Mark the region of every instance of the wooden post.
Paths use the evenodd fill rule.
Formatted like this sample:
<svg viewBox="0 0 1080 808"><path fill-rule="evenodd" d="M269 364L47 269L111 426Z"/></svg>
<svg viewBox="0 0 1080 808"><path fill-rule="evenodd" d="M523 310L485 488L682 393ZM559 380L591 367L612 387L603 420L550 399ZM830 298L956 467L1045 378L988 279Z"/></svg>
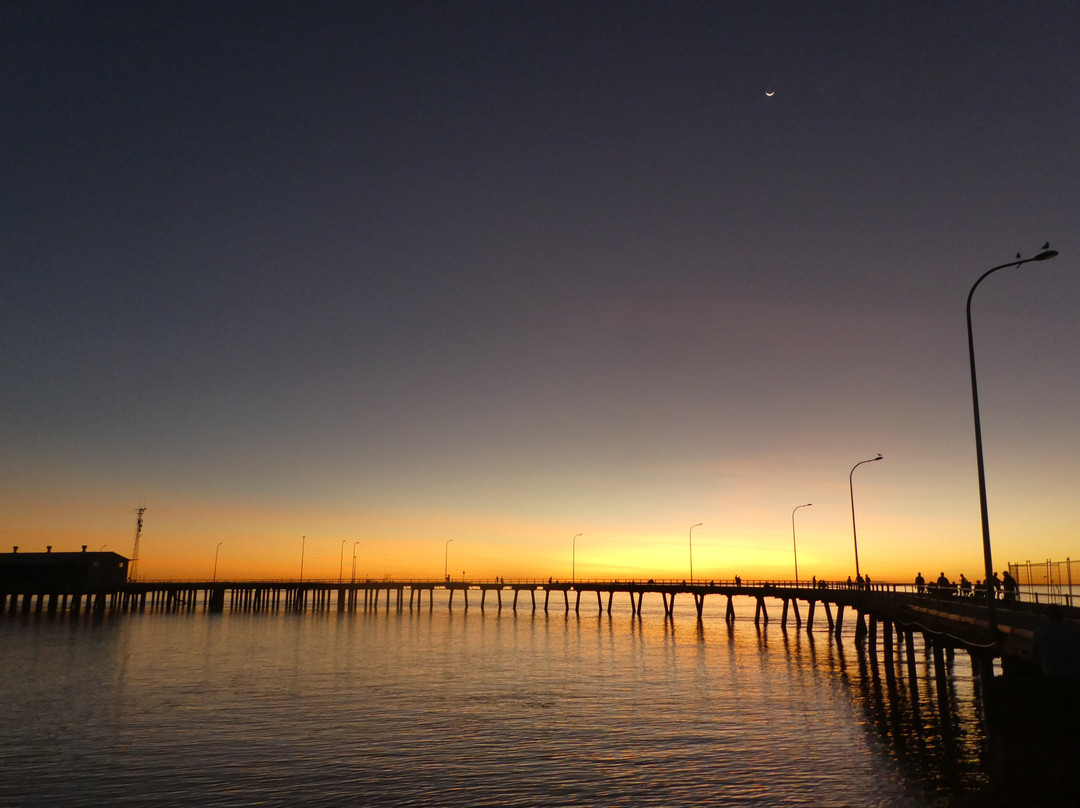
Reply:
<svg viewBox="0 0 1080 808"><path fill-rule="evenodd" d="M865 615L859 610L856 631L856 636L858 639L861 629L863 635L868 635L869 645L872 653L876 653L877 631L878 619L872 614Z"/></svg>
<svg viewBox="0 0 1080 808"><path fill-rule="evenodd" d="M222 614L224 610L225 600L225 586L215 586L209 590L208 597L208 611L212 614Z"/></svg>
<svg viewBox="0 0 1080 808"><path fill-rule="evenodd" d="M914 633L912 630L904 631L905 652L912 700L917 700L918 691L917 682L918 682L917 669L915 658Z"/></svg>
<svg viewBox="0 0 1080 808"><path fill-rule="evenodd" d="M983 689L983 694L987 693L987 689L991 684L994 677L994 668L993 655L986 653L972 654L973 672L978 678Z"/></svg>
<svg viewBox="0 0 1080 808"><path fill-rule="evenodd" d="M882 625L883 631L884 658L886 666L886 675L887 679L890 683L894 681L895 677L895 659L893 649L893 626L892 622L888 620L884 620Z"/></svg>
<svg viewBox="0 0 1080 808"><path fill-rule="evenodd" d="M941 643L931 641L927 638L931 643L933 650L933 655L935 671L935 680L938 704L942 722L947 725L949 721L949 706L947 672L944 657L944 652Z"/></svg>

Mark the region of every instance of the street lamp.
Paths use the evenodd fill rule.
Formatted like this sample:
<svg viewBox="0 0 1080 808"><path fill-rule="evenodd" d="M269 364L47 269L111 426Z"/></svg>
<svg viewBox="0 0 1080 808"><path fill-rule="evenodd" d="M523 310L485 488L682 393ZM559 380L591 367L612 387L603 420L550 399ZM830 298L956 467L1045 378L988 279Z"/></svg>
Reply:
<svg viewBox="0 0 1080 808"><path fill-rule="evenodd" d="M299 580L302 584L303 576L304 556L305 552L306 542L306 536L302 536L302 549L300 567L300 575Z"/></svg>
<svg viewBox="0 0 1080 808"><path fill-rule="evenodd" d="M693 585L693 575L692 552L692 532L695 527L700 526L704 523L696 523L689 528L689 551L690 573L690 584Z"/></svg>
<svg viewBox="0 0 1080 808"><path fill-rule="evenodd" d="M360 541L355 541L352 550L352 563L351 582L355 584L356 578L356 548Z"/></svg>
<svg viewBox="0 0 1080 808"><path fill-rule="evenodd" d="M857 536L854 505L853 490L853 474L855 469L859 466L865 463L874 462L883 459L883 456L879 453L876 457L865 460L855 464L849 474L849 490L851 498L852 519L856 569L856 579L860 576L857 541Z"/></svg>
<svg viewBox="0 0 1080 808"><path fill-rule="evenodd" d="M450 539L445 542L444 559L444 579L448 581L449 580L448 571L448 546L454 539Z"/></svg>
<svg viewBox="0 0 1080 808"><path fill-rule="evenodd" d="M799 585L799 581L797 559L797 551L795 527L795 512L801 508L810 507L813 503L808 503L794 507L792 513L792 526L793 548L795 571L795 583L797 587Z"/></svg>
<svg viewBox="0 0 1080 808"><path fill-rule="evenodd" d="M572 585L576 583L576 539L584 534L579 533L574 536L572 540Z"/></svg>
<svg viewBox="0 0 1080 808"><path fill-rule="evenodd" d="M1031 258L1016 260L993 267L982 274L970 289L966 305L967 327L977 466L985 572L984 583L987 599L987 619L991 639L996 641L996 632L995 593L993 589L993 568L989 524L979 406L971 313L971 305L974 292L981 282L993 272L1008 267L1017 267L1030 262L1047 260L1058 256L1058 251L1048 249L1050 243L1046 243L1043 251Z"/></svg>
<svg viewBox="0 0 1080 808"><path fill-rule="evenodd" d="M213 577L212 581L216 583L216 574L218 563L218 555L223 542L219 542L215 551L215 556Z"/></svg>

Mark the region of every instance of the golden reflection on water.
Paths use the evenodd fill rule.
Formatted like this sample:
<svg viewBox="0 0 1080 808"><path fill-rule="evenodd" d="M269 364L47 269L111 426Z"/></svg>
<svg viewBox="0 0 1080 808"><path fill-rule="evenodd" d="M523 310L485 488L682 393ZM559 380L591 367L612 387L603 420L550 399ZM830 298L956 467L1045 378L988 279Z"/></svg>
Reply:
<svg viewBox="0 0 1080 808"><path fill-rule="evenodd" d="M547 611L433 607L349 614L124 615L102 624L20 619L0 621L11 707L0 718L0 764L34 786L0 780L0 804L264 805L366 803L569 805L579 804L800 806L830 804L896 806L948 805L980 788L982 738L970 668L963 653L953 657L947 702L937 698L932 664L917 641L914 679L901 645L893 668L852 638L850 625L839 645L825 631L753 622L753 601L738 602L735 624L724 622L724 599L712 598L700 623L688 599L666 620L661 603L646 599L642 615L633 617L628 603L566 611L561 601ZM79 767L69 766L71 749L79 750Z"/></svg>

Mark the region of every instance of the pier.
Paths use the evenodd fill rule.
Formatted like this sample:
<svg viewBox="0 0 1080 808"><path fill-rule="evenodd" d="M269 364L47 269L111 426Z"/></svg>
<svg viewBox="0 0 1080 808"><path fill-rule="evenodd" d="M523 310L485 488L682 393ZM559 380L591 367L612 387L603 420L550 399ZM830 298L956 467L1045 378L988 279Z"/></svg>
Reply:
<svg viewBox="0 0 1080 808"><path fill-rule="evenodd" d="M706 599L720 599L727 622L735 619L734 598L750 598L755 603L754 620L761 625L777 619L781 626L828 633L839 639L846 621L853 621L856 639L882 648L887 661L899 647L910 647L915 636L921 636L937 650L962 648L985 665L1000 656L1004 665L1029 663L1033 632L1046 621L1044 604L996 600L997 634L991 638L985 599L917 590L909 584L876 583L862 590L838 584L812 586L790 582L717 581L693 583L655 579L622 581L492 580L455 581L433 580L295 581L178 581L128 582L99 589L36 586L32 592L9 587L0 590L0 615L39 614L100 615L148 611L203 611L213 614L245 612L336 612L345 613L434 609L436 589L446 594L439 604L450 610L471 609L537 613L611 614L622 603L636 620L642 618L644 600L660 601L665 619L674 618L676 607L693 608L698 620L703 620ZM1080 607L1066 609L1069 618L1080 619Z"/></svg>

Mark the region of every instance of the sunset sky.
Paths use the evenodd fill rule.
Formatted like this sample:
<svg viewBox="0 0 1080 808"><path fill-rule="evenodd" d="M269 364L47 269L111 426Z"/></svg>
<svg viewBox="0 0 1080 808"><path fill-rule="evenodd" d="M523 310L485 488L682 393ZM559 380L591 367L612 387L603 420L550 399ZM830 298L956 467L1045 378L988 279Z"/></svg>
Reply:
<svg viewBox="0 0 1080 808"><path fill-rule="evenodd" d="M570 577L689 577L691 524L695 578L793 578L792 510L796 507L800 577L854 575L849 473L858 461L885 455L853 473L861 569L879 580L983 573L964 304L982 271L1051 243L1059 258L993 274L973 303L994 562L1080 558L1080 4L1068 2L900 3L515 2L13 2L0 6L0 544L34 550L109 549L130 556L138 506L146 506L139 577L209 577L220 542L218 577L296 577L315 577L366 576Z"/></svg>

